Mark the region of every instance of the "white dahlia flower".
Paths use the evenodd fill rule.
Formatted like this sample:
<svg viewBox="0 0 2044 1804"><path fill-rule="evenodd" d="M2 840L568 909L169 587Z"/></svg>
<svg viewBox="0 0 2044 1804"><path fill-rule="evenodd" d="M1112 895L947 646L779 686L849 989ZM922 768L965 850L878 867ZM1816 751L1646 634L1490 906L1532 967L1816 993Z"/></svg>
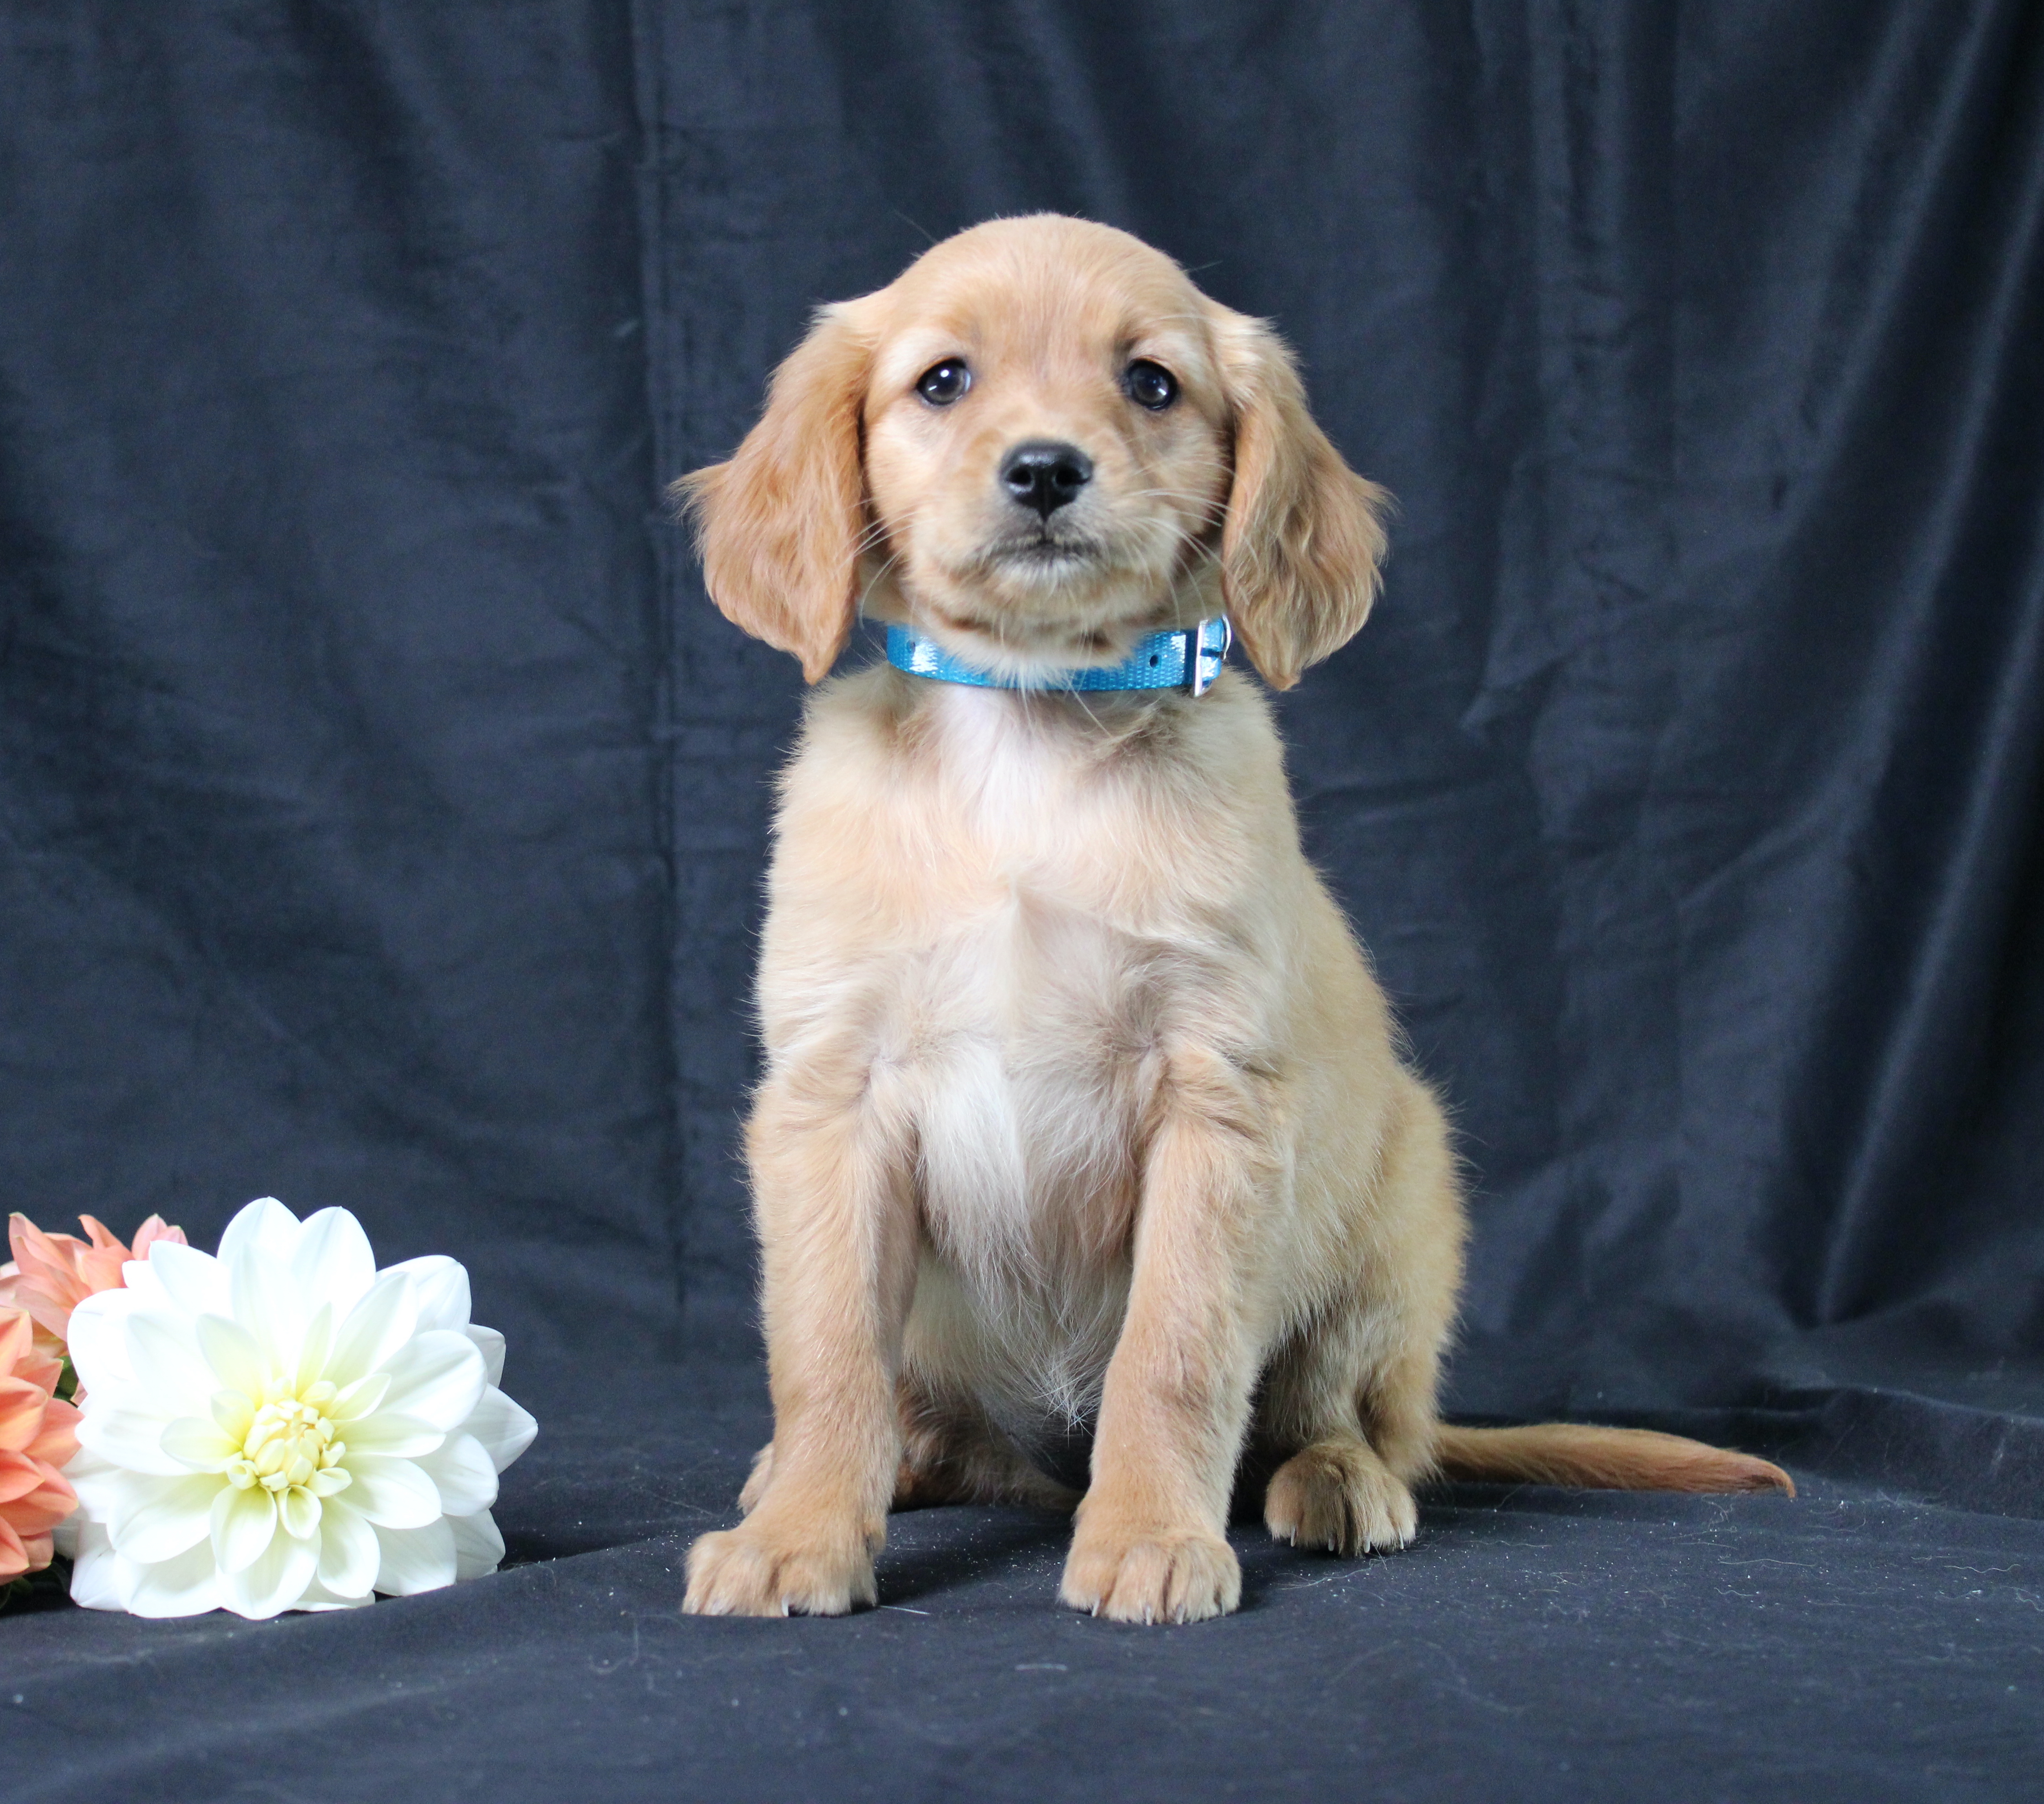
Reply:
<svg viewBox="0 0 2044 1804"><path fill-rule="evenodd" d="M450 1257L421 1257L378 1272L367 1238L352 1213L329 1207L302 1222L278 1201L264 1198L241 1210L223 1234L217 1257L160 1240L124 1270L125 1286L88 1296L71 1312L68 1347L80 1381L79 1453L65 1469L78 1492L72 1597L82 1605L167 1618L224 1608L251 1618L368 1603L373 1592L408 1595L494 1571L505 1549L490 1515L500 1472L532 1442L536 1423L499 1390L503 1337L471 1323L467 1273Z"/></svg>

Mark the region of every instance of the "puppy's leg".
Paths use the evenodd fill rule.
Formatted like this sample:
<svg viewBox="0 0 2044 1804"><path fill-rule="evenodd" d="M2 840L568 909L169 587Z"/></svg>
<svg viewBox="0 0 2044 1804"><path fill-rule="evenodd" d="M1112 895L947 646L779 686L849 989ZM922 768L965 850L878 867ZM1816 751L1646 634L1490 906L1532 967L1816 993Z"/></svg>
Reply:
<svg viewBox="0 0 2044 1804"><path fill-rule="evenodd" d="M1255 1230L1271 1165L1257 1129L1270 1116L1241 1072L1203 1046L1174 1053L1159 1092L1155 1130L1149 1139L1128 1315L1105 1379L1091 1473L1059 1593L1066 1605L1126 1622L1190 1622L1232 1610L1239 1600L1239 1566L1224 1537L1231 1487L1261 1349L1252 1343L1245 1301L1254 1283Z"/></svg>
<svg viewBox="0 0 2044 1804"><path fill-rule="evenodd" d="M939 1399L905 1376L897 1393L902 1445L890 1509L899 1511L961 1503L1012 1504L1070 1514L1079 1503L1078 1495L1039 1470L1016 1449L970 1399L949 1395ZM741 1510L749 1515L765 1495L774 1471L774 1445L770 1441L757 1453L740 1499Z"/></svg>
<svg viewBox="0 0 2044 1804"><path fill-rule="evenodd" d="M826 1069L776 1075L763 1087L747 1131L763 1253L763 1305L776 1433L747 1487L749 1514L738 1530L704 1535L690 1551L685 1610L709 1614L840 1614L875 1599L872 1559L882 1544L900 1447L894 1395L902 1330L915 1277L915 1219L909 1178L907 1113L885 1082L846 1059Z"/></svg>
<svg viewBox="0 0 2044 1804"><path fill-rule="evenodd" d="M976 1401L963 1394L938 1390L912 1377L904 1377L898 1396L902 1431L902 1452L896 1482L893 1508L904 1510L964 1503L1015 1504L1070 1514L1078 1503L1078 1495L1035 1468L994 1424Z"/></svg>
<svg viewBox="0 0 2044 1804"><path fill-rule="evenodd" d="M1394 1465L1379 1453L1363 1430L1357 1390L1363 1380L1354 1356L1357 1324L1346 1310L1316 1324L1308 1339L1289 1349L1266 1383L1267 1429L1260 1422L1257 1437L1261 1447L1283 1450L1265 1495L1264 1518L1273 1538L1347 1556L1402 1549L1413 1539L1418 1525L1408 1461Z"/></svg>
<svg viewBox="0 0 2044 1804"><path fill-rule="evenodd" d="M1437 1382L1460 1282L1462 1215L1445 1123L1431 1094L1416 1081L1407 1085L1389 1132L1375 1188L1356 1196L1356 1230L1349 1245L1363 1256L1313 1318L1282 1347L1266 1374L1254 1436L1264 1459L1281 1459L1266 1494L1265 1522L1274 1537L1347 1556L1404 1547L1417 1530L1412 1487L1430 1465L1435 1429Z"/></svg>

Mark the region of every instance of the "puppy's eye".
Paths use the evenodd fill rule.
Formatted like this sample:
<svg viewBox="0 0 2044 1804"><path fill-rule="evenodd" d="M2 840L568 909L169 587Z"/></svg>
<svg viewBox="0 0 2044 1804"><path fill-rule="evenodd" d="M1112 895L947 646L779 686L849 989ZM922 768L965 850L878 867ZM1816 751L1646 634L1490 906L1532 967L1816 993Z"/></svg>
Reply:
<svg viewBox="0 0 2044 1804"><path fill-rule="evenodd" d="M916 390L927 403L937 407L948 406L962 397L972 383L971 370L962 361L953 359L943 361L926 371L916 382Z"/></svg>
<svg viewBox="0 0 2044 1804"><path fill-rule="evenodd" d="M1168 370L1148 359L1132 361L1124 374L1124 386L1132 400L1151 411L1162 411L1173 404L1180 392L1178 382Z"/></svg>

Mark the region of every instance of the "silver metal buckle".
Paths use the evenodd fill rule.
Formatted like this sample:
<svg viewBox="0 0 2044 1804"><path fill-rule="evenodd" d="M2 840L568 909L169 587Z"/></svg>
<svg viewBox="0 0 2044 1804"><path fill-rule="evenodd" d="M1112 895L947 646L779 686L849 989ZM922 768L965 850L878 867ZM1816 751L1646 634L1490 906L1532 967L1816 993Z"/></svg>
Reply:
<svg viewBox="0 0 2044 1804"><path fill-rule="evenodd" d="M1185 690L1194 698L1204 695L1212 686L1221 672L1232 642L1231 626L1224 615L1186 630L1187 646ZM1218 647L1210 647L1207 642L1207 628L1216 624L1220 628Z"/></svg>

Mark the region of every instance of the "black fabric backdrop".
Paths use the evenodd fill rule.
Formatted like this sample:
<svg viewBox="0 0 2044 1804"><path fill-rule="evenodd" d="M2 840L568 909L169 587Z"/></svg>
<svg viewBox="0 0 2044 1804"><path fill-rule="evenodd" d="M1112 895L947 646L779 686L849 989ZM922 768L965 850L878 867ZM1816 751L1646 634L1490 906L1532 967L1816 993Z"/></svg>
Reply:
<svg viewBox="0 0 2044 1804"><path fill-rule="evenodd" d="M471 1587L340 1618L147 1626L56 1607L0 1619L0 1789L26 1798L695 1796L1343 1795L2020 1797L2044 1753L2044 9L2016 0L1066 6L367 0L10 0L0 12L0 1198L51 1227L163 1211L204 1245L250 1196L355 1209L386 1261L430 1249L462 1257L543 1430L498 1509L517 1566ZM1336 443L1400 499L1388 593L1366 633L1281 704L1308 835L1459 1121L1477 1225L1456 1407L1688 1424L1779 1452L1807 1481L1799 1504L1442 1493L1413 1554L1347 1568L1243 1546L1250 1607L1229 1624L1146 1637L1066 1619L1053 1606L1057 1525L990 1511L898 1518L878 1614L844 1624L707 1625L674 1615L679 1551L730 1502L763 1428L736 1128L752 1058L745 1011L770 778L800 706L797 674L708 608L662 487L732 447L812 305L882 284L929 240L989 215L1043 207L1128 226L1290 336Z"/></svg>

